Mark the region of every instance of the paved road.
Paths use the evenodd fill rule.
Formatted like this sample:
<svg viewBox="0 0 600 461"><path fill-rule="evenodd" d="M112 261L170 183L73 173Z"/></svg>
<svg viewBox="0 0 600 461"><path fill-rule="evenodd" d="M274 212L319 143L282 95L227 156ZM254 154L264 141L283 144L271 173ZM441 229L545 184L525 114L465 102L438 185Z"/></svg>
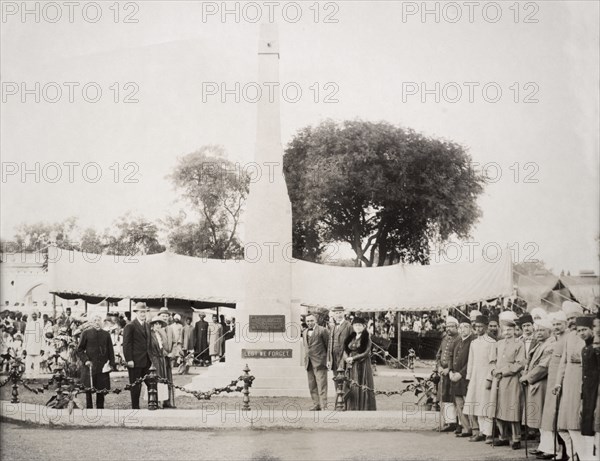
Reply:
<svg viewBox="0 0 600 461"><path fill-rule="evenodd" d="M524 450L515 451L502 447L493 449L482 443L470 443L448 434L417 432L365 432L259 431L172 431L117 429L55 429L2 422L1 427L1 441L2 459L7 461L18 460L112 460L228 460L232 461L243 460L269 461L284 460L430 460L525 460Z"/></svg>

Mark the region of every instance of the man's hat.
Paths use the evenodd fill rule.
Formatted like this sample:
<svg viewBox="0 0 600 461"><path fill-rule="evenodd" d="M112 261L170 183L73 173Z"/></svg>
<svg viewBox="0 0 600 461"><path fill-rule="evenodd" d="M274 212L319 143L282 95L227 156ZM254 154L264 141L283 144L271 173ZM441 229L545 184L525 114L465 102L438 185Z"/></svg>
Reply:
<svg viewBox="0 0 600 461"><path fill-rule="evenodd" d="M147 311L149 310L145 303L141 302L137 302L132 309L134 312L143 311Z"/></svg>
<svg viewBox="0 0 600 461"><path fill-rule="evenodd" d="M528 323L533 324L534 322L533 317L529 314L525 314L516 320L516 322L517 324L522 326L524 324Z"/></svg>
<svg viewBox="0 0 600 461"><path fill-rule="evenodd" d="M459 320L459 324L470 324L472 323L470 318L463 317Z"/></svg>
<svg viewBox="0 0 600 461"><path fill-rule="evenodd" d="M477 317L482 315L482 313L478 310L473 310L469 313L469 317L472 322L476 321L476 319Z"/></svg>
<svg viewBox="0 0 600 461"><path fill-rule="evenodd" d="M165 313L169 314L169 311L167 307L164 306L159 309L159 314L161 314Z"/></svg>
<svg viewBox="0 0 600 461"><path fill-rule="evenodd" d="M499 316L495 315L493 315L489 317L488 322L488 323L490 322L494 322L499 323Z"/></svg>
<svg viewBox="0 0 600 461"><path fill-rule="evenodd" d="M509 321L515 323L518 317L516 313L510 310L502 311L499 315L499 320L500 322L504 322Z"/></svg>
<svg viewBox="0 0 600 461"><path fill-rule="evenodd" d="M567 322L567 317L564 311L560 310L562 311L553 312L555 313L550 314L549 318L553 321Z"/></svg>
<svg viewBox="0 0 600 461"><path fill-rule="evenodd" d="M336 305L338 306L334 306L331 310L331 312L344 312L344 307L340 305Z"/></svg>
<svg viewBox="0 0 600 461"><path fill-rule="evenodd" d="M449 314L446 318L446 325L451 324L459 325L457 324L459 324L458 320L454 317L450 315Z"/></svg>
<svg viewBox="0 0 600 461"><path fill-rule="evenodd" d="M583 310L582 306L578 303L571 301L565 301L562 305L563 310L567 316L568 317L573 314L580 315L578 316L583 315Z"/></svg>
<svg viewBox="0 0 600 461"><path fill-rule="evenodd" d="M579 327L587 327L591 329L593 329L593 322L595 317L590 315L581 315L583 316L579 316L576 320L576 326Z"/></svg>
<svg viewBox="0 0 600 461"><path fill-rule="evenodd" d="M542 319L536 320L534 324L535 324L539 330L539 328L552 329L552 320L549 318L544 318Z"/></svg>
<svg viewBox="0 0 600 461"><path fill-rule="evenodd" d="M487 316L483 315L478 315L475 320L474 323L485 324L483 325L488 325L489 321L489 319Z"/></svg>
<svg viewBox="0 0 600 461"><path fill-rule="evenodd" d="M538 319L545 318L549 317L547 312L544 308L540 307L536 307L531 310L530 314L534 321Z"/></svg>

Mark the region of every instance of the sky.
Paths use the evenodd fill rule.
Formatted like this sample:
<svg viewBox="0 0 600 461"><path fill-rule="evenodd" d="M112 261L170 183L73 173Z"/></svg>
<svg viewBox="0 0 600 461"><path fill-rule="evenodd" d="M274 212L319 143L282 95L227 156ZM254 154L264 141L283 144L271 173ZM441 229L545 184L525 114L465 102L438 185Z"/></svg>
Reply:
<svg viewBox="0 0 600 461"><path fill-rule="evenodd" d="M511 246L514 260L540 259L556 271L598 270L599 201L599 2L474 2L427 2L228 2L223 16L223 2L151 1L108 3L79 2L72 12L62 1L49 8L38 2L26 3L32 12L24 15L19 2L2 2L0 77L2 81L0 140L2 163L0 231L4 239L10 239L19 223L78 217L81 227L107 228L114 219L129 211L155 220L184 207L168 178L178 158L208 144L223 145L230 159L244 163L253 161L256 129L256 103L252 101L257 77L257 51L259 22L277 22L280 36L280 88L287 84L281 107L282 142L285 147L299 129L327 119L385 121L466 146L478 169L484 169L491 181L478 202L484 214L471 233L477 249Z"/></svg>

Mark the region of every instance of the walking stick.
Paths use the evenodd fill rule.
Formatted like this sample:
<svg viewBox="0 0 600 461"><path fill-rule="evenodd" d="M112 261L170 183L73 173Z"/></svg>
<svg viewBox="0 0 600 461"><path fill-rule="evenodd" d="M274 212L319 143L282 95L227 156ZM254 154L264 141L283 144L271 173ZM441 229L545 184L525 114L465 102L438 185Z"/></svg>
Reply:
<svg viewBox="0 0 600 461"><path fill-rule="evenodd" d="M528 408L527 401L527 382L523 382L524 402L525 408L524 415L525 437L524 436L525 450L526 458L528 458L528 431L529 431L527 419L527 412Z"/></svg>
<svg viewBox="0 0 600 461"><path fill-rule="evenodd" d="M92 364L91 363L87 366L89 367L90 377L90 385L91 389L94 389L93 380L92 368Z"/></svg>
<svg viewBox="0 0 600 461"><path fill-rule="evenodd" d="M497 409L498 405L499 389L499 384L500 378L496 378L496 389L495 402L493 419L492 436L492 447L496 446L495 445L495 436L497 420Z"/></svg>
<svg viewBox="0 0 600 461"><path fill-rule="evenodd" d="M554 416L553 421L553 436L554 446L553 459L556 460L557 456L558 432L558 417L561 398L562 392L559 388L557 393L556 391L556 400Z"/></svg>

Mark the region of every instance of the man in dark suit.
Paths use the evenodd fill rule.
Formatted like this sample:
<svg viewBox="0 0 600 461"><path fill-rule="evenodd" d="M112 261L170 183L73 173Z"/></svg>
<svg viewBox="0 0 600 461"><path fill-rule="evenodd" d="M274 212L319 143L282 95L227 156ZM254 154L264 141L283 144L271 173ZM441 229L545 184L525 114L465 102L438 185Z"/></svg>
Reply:
<svg viewBox="0 0 600 461"><path fill-rule="evenodd" d="M308 327L303 333L303 339L305 355L304 359L307 372L309 389L314 405L310 410L318 411L327 407L327 356L329 341L329 334L328 329L317 325L315 315L307 315L306 320Z"/></svg>
<svg viewBox="0 0 600 461"><path fill-rule="evenodd" d="M82 333L77 352L84 363L83 376L83 384L87 387L93 387L98 390L110 389L110 370L105 372L104 369L107 363L110 369L114 369L116 365L111 335L106 331L102 330L103 321L101 315L96 315L92 317L93 327L86 330ZM96 402L96 409L104 409L104 393L97 393ZM86 407L89 409L93 408L92 392L86 392ZM90 380L90 366L91 368L91 383Z"/></svg>
<svg viewBox="0 0 600 461"><path fill-rule="evenodd" d="M342 358L344 351L344 345L347 338L353 331L351 323L345 319L344 308L341 306L335 306L329 313L334 316L335 324L330 334L330 339L328 349L328 354L327 367L335 372L336 372L339 367L343 367Z"/></svg>
<svg viewBox="0 0 600 461"><path fill-rule="evenodd" d="M471 341L476 338L472 333L470 318L462 318L459 324L459 338L454 343L449 363L450 392L454 399L462 432L457 434L458 437L472 437L474 430L478 436L479 428L477 418L473 416L465 415L463 412L468 385L468 381L466 379Z"/></svg>
<svg viewBox="0 0 600 461"><path fill-rule="evenodd" d="M122 345L124 357L127 364L130 384L147 374L151 365L151 361L148 352L148 345L150 334L150 327L146 320L148 309L144 303L137 303L132 311L136 312L136 318L125 326L123 332L123 343ZM133 410L134 409L139 409L139 401L141 390L141 383L130 389Z"/></svg>
<svg viewBox="0 0 600 461"><path fill-rule="evenodd" d="M194 329L195 347L196 360L200 363L200 366L204 366L211 363L210 356L208 348L208 322L204 321L205 313L199 313L199 321L195 325Z"/></svg>

